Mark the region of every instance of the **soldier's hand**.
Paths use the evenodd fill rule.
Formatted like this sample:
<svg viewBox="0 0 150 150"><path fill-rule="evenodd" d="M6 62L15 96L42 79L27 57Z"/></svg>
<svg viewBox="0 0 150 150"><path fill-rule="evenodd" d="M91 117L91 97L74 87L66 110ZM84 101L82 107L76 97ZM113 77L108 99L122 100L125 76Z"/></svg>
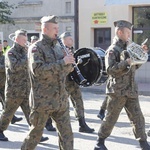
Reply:
<svg viewBox="0 0 150 150"><path fill-rule="evenodd" d="M66 65L67 64L72 64L76 61L75 60L74 56L69 54L70 55L65 56L63 59Z"/></svg>
<svg viewBox="0 0 150 150"><path fill-rule="evenodd" d="M68 53L69 55L73 55L72 51L69 49L68 48Z"/></svg>
<svg viewBox="0 0 150 150"><path fill-rule="evenodd" d="M132 61L130 58L127 58L126 61L127 61L129 65L133 62Z"/></svg>

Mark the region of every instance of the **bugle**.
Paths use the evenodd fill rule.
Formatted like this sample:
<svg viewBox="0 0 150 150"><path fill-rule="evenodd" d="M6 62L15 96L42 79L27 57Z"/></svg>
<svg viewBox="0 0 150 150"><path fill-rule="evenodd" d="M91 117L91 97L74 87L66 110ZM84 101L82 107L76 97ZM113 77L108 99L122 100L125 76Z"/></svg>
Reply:
<svg viewBox="0 0 150 150"><path fill-rule="evenodd" d="M82 75L76 63L72 64L74 68L75 74L76 72L77 80L78 80L80 85L82 85L87 81ZM65 50L66 54L69 55L69 53L65 45L64 45L61 40L57 35L57 39L62 49Z"/></svg>

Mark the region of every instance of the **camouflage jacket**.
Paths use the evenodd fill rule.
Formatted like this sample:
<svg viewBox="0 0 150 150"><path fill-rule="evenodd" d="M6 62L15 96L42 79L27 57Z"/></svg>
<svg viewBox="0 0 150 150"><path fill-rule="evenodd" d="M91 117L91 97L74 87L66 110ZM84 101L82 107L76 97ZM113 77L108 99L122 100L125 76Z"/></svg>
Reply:
<svg viewBox="0 0 150 150"><path fill-rule="evenodd" d="M64 58L64 54L60 47L61 46L56 45L56 41L52 41L50 38L45 35L42 35L41 39L29 47L28 56L29 74L31 81L30 101L30 105L32 109L35 109L39 111L48 110L48 109L54 111L68 107L68 103L67 94L65 89L65 85L66 77L71 70L72 72L72 65L65 65L63 58Z"/></svg>
<svg viewBox="0 0 150 150"><path fill-rule="evenodd" d="M2 53L1 51L0 56L0 91L1 89L4 90L5 84L5 78L6 80L5 75L5 70L4 59L4 55Z"/></svg>
<svg viewBox="0 0 150 150"><path fill-rule="evenodd" d="M126 96L133 97L133 98L138 96L138 88L136 83L135 82L135 72L138 67L139 69L139 66L133 66L130 68L126 60L122 60L120 59L122 52L122 51L127 49L127 43L125 43L121 40L116 37L115 37L113 42L106 52L105 60L106 70L109 76L106 87L106 93L111 94L109 93L114 93L115 95L122 96ZM128 69L129 68L131 69Z"/></svg>
<svg viewBox="0 0 150 150"><path fill-rule="evenodd" d="M28 86L28 81L29 79L27 69L27 53L24 47L21 46L16 43L6 52L5 57L5 66L6 76L5 93L5 97L8 98L15 98L13 99L20 98L28 97L28 92L27 94Z"/></svg>

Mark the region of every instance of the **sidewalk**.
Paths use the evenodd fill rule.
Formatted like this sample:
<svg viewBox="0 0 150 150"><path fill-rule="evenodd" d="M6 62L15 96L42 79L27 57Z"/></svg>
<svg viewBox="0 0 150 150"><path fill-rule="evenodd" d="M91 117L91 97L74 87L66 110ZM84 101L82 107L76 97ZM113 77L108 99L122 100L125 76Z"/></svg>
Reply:
<svg viewBox="0 0 150 150"><path fill-rule="evenodd" d="M94 85L87 87L81 87L81 91L86 92L91 92L97 94L105 94L105 92L106 84L104 84L97 86L98 85ZM150 96L150 83L138 83L138 85L139 95Z"/></svg>
<svg viewBox="0 0 150 150"><path fill-rule="evenodd" d="M75 117L74 111L71 101L70 104L70 112L72 129L74 134L74 150L93 150L96 143L96 142L98 131L102 121L98 118L97 117L98 112L101 105L105 97L105 94L96 94L92 92L88 92L87 93L87 89L90 91L91 89L94 90L93 86L92 88L90 88L86 88L86 92L81 92L83 97L84 102L85 112L85 116L86 122L90 127L95 129L95 132L90 134L86 133L79 132L79 124L76 118ZM108 149L109 150L140 150L139 144L137 140L135 140L135 138L131 128L129 120L126 113L124 109L123 109L115 126L110 136L107 138L105 143ZM29 129L27 123L23 114L22 110L19 108L16 114L19 117L23 117L23 120L15 124L10 124L8 128L4 133L9 139L9 141L7 142L0 141L0 150L20 150L20 148L24 139L27 135ZM49 140L45 142L38 144L35 150L59 150L58 143L58 137L57 132L50 132L45 129L44 128L44 132L43 136L48 137L49 137ZM141 96L140 94L139 98L142 111L145 118L146 132L147 132L150 126L149 103L150 96ZM98 86L97 85L98 92L102 92L102 87ZM150 142L150 137L147 138L148 142ZM1 113L1 109L0 107L0 111ZM54 122L53 125L55 126Z"/></svg>

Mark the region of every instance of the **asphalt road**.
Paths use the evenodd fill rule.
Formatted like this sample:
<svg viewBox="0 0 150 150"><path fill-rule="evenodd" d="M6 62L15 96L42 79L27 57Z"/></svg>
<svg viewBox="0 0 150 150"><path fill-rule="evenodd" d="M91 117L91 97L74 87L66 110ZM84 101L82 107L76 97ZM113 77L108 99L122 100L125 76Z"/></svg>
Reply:
<svg viewBox="0 0 150 150"><path fill-rule="evenodd" d="M70 110L72 129L74 133L74 150L93 150L96 142L97 134L101 121L97 116L100 106L105 96L104 92L98 93L96 91L96 93L84 90L82 93L83 95L85 110L85 115L87 124L91 127L95 129L95 132L91 134L78 132L78 122L75 117L72 105L70 102ZM126 114L124 110L123 109L110 137L106 139L106 145L109 150L140 150L139 144L135 139L128 119ZM4 133L9 138L9 142L0 142L0 150L20 150L21 145L28 131L28 126L22 112L20 108L19 108L16 113L18 117L19 116L23 117L22 121L15 124L14 125L10 124L8 128ZM45 129L44 130L44 136L48 136L49 140L41 144L37 145L36 150L58 150L58 140L57 133L55 132L50 132ZM150 96L141 96L143 95L139 96L139 97L142 110L145 117L146 125L146 130L147 132L150 126L150 113L149 106ZM148 141L150 144L150 137L148 137Z"/></svg>

